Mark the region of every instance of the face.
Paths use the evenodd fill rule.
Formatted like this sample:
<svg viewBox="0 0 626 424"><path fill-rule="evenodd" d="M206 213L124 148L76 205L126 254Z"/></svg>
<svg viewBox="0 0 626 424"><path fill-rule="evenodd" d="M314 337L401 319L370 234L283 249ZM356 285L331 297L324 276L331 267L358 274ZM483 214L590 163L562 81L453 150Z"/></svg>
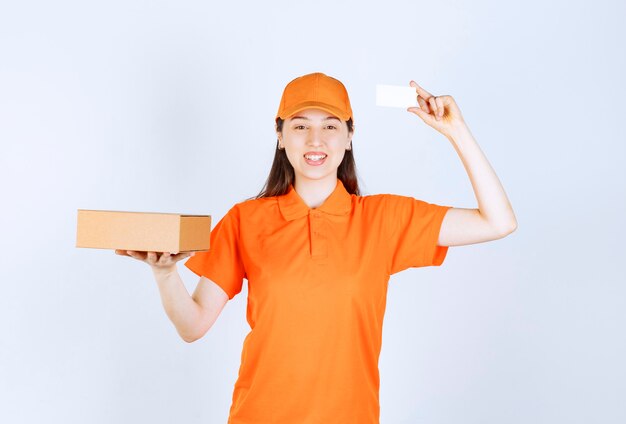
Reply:
<svg viewBox="0 0 626 424"><path fill-rule="evenodd" d="M351 147L352 132L348 132L348 128L346 123L330 113L319 109L305 109L284 120L282 132L277 134L280 143L285 149L286 154L295 172L296 180L301 179L317 180L328 178L334 181L337 177L337 170L343 159L346 149Z"/></svg>

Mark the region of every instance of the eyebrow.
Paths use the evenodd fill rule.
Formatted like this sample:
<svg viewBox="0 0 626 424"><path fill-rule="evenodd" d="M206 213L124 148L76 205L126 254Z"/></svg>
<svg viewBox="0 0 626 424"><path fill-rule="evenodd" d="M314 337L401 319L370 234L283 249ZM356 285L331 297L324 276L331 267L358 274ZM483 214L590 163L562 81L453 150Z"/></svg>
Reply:
<svg viewBox="0 0 626 424"><path fill-rule="evenodd" d="M299 119L309 120L309 118L302 116L295 116L291 118L292 120ZM334 120L341 121L337 117L329 116L324 119L325 120Z"/></svg>

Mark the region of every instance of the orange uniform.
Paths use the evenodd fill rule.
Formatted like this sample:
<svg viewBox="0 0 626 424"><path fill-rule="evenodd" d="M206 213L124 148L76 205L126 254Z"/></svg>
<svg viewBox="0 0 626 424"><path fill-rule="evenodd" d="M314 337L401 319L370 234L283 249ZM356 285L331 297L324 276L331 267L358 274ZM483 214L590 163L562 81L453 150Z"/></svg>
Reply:
<svg viewBox="0 0 626 424"><path fill-rule="evenodd" d="M449 247L437 245L440 226L449 206L428 203L411 197L389 194L359 196L348 193L338 178L336 188L320 207L309 208L292 186L286 195L244 201L233 206L211 232L210 251L196 253L185 264L190 270L215 282L232 298L241 291L244 277L248 281L247 320L251 328L244 341L238 378L235 383L228 423L233 424L344 424L348 423L369 424L379 423L379 372L378 365L389 276L410 267L442 265Z"/></svg>

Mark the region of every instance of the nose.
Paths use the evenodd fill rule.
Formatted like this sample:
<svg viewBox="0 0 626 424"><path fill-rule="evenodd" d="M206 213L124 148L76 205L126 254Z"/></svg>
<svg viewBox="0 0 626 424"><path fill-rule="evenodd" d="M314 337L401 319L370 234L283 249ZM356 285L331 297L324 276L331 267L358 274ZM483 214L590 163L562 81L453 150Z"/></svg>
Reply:
<svg viewBox="0 0 626 424"><path fill-rule="evenodd" d="M318 146L322 144L323 143L321 130L314 128L310 128L312 129L308 132L307 143L309 145L314 146Z"/></svg>

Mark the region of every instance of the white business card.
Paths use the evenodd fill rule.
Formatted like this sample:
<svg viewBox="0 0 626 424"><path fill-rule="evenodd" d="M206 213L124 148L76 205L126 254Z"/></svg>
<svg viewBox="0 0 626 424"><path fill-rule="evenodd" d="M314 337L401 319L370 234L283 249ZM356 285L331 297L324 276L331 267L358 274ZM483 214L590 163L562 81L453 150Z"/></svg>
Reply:
<svg viewBox="0 0 626 424"><path fill-rule="evenodd" d="M417 100L417 93L414 87L387 85L378 84L376 87L376 106L405 108L412 107L419 107Z"/></svg>

